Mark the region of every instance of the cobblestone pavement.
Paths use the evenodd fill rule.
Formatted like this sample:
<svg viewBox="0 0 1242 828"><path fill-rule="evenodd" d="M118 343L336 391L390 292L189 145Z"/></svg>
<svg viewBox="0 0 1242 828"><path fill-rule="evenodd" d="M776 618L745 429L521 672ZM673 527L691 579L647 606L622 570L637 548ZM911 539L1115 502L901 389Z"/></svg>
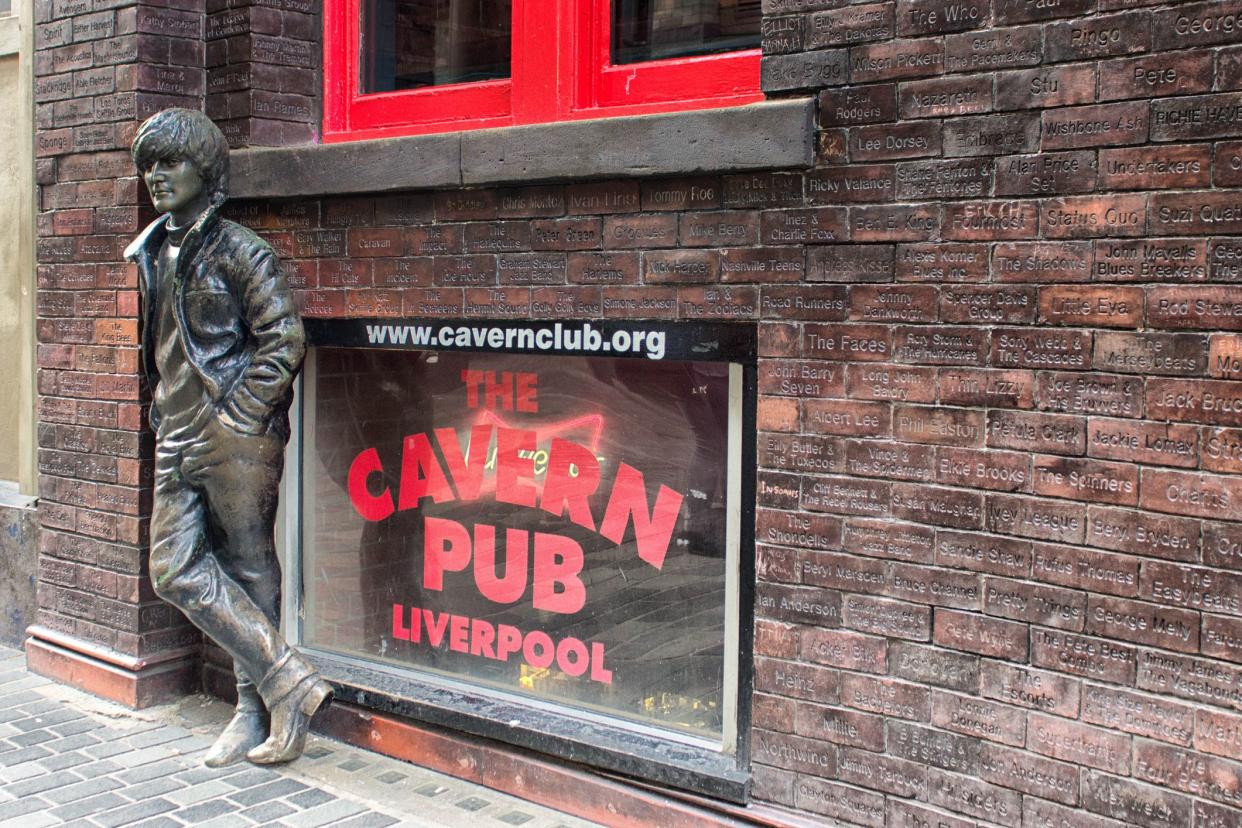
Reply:
<svg viewBox="0 0 1242 828"><path fill-rule="evenodd" d="M488 789L313 735L304 756L290 765L272 769L243 764L215 770L202 767L201 756L230 714L228 706L199 695L175 704L136 712L28 673L22 653L0 647L0 827L36 828L53 825L159 828L188 825L200 828L229 828L255 825L352 828L467 826L474 828L584 828L592 824Z"/></svg>

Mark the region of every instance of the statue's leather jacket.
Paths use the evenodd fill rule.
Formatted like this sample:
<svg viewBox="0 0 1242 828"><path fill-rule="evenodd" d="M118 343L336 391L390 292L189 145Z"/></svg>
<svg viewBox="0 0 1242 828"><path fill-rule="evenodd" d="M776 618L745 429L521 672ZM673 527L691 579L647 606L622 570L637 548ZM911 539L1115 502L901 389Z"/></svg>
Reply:
<svg viewBox="0 0 1242 828"><path fill-rule="evenodd" d="M174 278L176 323L186 355L215 406L237 430L253 434L263 433L276 414L284 421L292 395L291 384L305 352L305 333L277 259L269 245L247 228L219 217L214 206L203 213L183 238ZM142 359L152 389L159 375L155 365L155 290L158 254L166 236L167 214L153 222L125 249L125 258L137 264L142 300ZM158 413L152 405L152 426L158 429Z"/></svg>

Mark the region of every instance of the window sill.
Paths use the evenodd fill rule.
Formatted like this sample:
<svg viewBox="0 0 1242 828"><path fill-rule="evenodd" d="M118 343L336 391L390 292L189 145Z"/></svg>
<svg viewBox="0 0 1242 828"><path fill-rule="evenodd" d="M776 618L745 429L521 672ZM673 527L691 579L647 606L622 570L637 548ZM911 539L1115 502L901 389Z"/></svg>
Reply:
<svg viewBox="0 0 1242 828"><path fill-rule="evenodd" d="M765 102L741 107L537 125L488 130L295 147L242 149L231 152L233 198L278 198L445 188L588 178L670 175L811 166L814 146L813 98Z"/></svg>

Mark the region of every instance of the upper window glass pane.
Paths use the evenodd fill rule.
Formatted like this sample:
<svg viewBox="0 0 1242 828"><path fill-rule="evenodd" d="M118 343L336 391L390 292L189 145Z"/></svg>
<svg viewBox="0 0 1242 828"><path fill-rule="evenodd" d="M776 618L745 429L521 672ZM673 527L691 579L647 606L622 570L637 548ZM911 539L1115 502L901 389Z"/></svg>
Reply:
<svg viewBox="0 0 1242 828"><path fill-rule="evenodd" d="M761 0L614 0L612 8L612 60L614 65L670 58L710 54L758 47L760 43Z"/></svg>
<svg viewBox="0 0 1242 828"><path fill-rule="evenodd" d="M365 93L393 91L510 77L511 0L363 0L360 33L361 91Z"/></svg>

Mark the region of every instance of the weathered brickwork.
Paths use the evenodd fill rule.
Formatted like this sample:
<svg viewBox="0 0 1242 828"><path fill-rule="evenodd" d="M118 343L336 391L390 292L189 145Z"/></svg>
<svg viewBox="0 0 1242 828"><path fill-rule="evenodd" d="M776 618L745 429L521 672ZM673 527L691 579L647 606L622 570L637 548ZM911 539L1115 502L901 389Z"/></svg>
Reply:
<svg viewBox="0 0 1242 828"><path fill-rule="evenodd" d="M351 197L232 204L228 211L277 247L307 316L728 319L759 327L753 793L756 800L864 826L1221 828L1242 825L1242 183L1242 1L1173 4L1138 0L764 0L764 84L769 94L818 96L818 157L812 169ZM136 367L133 274L118 264L118 246L139 224L139 187L119 149L149 101L164 105L168 91L127 86L187 54L183 93L203 96L240 143L300 143L315 130L314 63L299 63L312 12L286 5L212 6L186 41L165 33L184 12L160 8L170 23L122 36L135 7L103 11L41 5L39 76L41 218L39 319L43 520L42 623L134 653L154 637L182 635L141 578L150 467ZM128 36L140 45L106 91L75 97ZM100 13L119 27L106 45L80 46Z"/></svg>

